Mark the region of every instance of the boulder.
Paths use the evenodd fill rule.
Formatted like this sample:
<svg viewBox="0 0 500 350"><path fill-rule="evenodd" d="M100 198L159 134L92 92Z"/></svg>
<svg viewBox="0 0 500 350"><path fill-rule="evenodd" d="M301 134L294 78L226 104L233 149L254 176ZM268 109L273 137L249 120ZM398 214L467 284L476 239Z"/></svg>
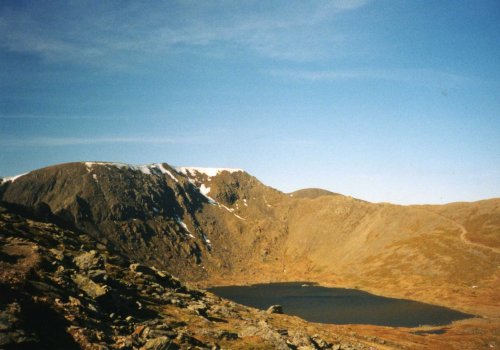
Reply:
<svg viewBox="0 0 500 350"><path fill-rule="evenodd" d="M76 285L88 295L95 299L103 296L108 293L108 286L102 286L94 282L89 278L83 275L79 274L75 274L72 278Z"/></svg>
<svg viewBox="0 0 500 350"><path fill-rule="evenodd" d="M266 311L266 313L271 314L283 314L283 309L281 305L271 305Z"/></svg>
<svg viewBox="0 0 500 350"><path fill-rule="evenodd" d="M147 338L157 338L162 337L175 338L177 335L177 333L172 330L166 329L160 329L154 328L156 329L148 329L148 331L146 335Z"/></svg>
<svg viewBox="0 0 500 350"><path fill-rule="evenodd" d="M285 337L280 334L277 330L272 327L263 320L260 320L256 325L252 325L242 328L238 335L238 336L242 338L249 337L261 337L271 344L273 349L282 350L289 350L290 348L287 343Z"/></svg>
<svg viewBox="0 0 500 350"><path fill-rule="evenodd" d="M132 263L134 264L130 264L129 269L134 272L143 274L150 275L154 276L156 273L155 271L147 266L137 263Z"/></svg>
<svg viewBox="0 0 500 350"><path fill-rule="evenodd" d="M197 314L201 316L205 316L206 318L207 314L208 308L206 304L200 301L192 303L191 303L186 307L189 309L193 311Z"/></svg>
<svg viewBox="0 0 500 350"><path fill-rule="evenodd" d="M85 272L92 270L104 270L104 259L95 249L90 251L82 254L74 258L74 262L78 267L80 271Z"/></svg>
<svg viewBox="0 0 500 350"><path fill-rule="evenodd" d="M291 343L299 349L304 350L312 350L319 349L319 348L315 342L306 334L301 332L295 331L297 332L293 332L293 334L291 338Z"/></svg>
<svg viewBox="0 0 500 350"><path fill-rule="evenodd" d="M168 337L163 336L161 337L160 337L148 340L142 348L144 350L164 350L168 349L169 345L170 345L171 341Z"/></svg>
<svg viewBox="0 0 500 350"><path fill-rule="evenodd" d="M314 334L311 338L317 345L320 349L326 349L331 347L331 344L330 344L323 339L317 334Z"/></svg>

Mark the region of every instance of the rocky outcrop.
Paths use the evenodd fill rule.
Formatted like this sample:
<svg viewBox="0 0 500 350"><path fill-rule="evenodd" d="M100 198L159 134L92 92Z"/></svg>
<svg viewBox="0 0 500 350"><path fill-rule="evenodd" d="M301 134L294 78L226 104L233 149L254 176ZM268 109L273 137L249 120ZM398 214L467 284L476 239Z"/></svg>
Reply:
<svg viewBox="0 0 500 350"><path fill-rule="evenodd" d="M265 311L269 314L282 314L283 312L283 307L280 305L272 305Z"/></svg>
<svg viewBox="0 0 500 350"><path fill-rule="evenodd" d="M17 213L0 206L0 320L0 348L11 349L198 349L244 348L246 344L257 342L264 348L296 349L313 344L316 349L332 349L332 344L325 341L313 341L313 336L305 335L297 336L294 332L276 328L274 321L265 312L241 306L221 299L205 291L188 287L165 271L143 264L130 261L127 257L112 253L91 237L50 224L28 219ZM352 343L358 350L366 347L353 339ZM292 324L303 322L295 320Z"/></svg>

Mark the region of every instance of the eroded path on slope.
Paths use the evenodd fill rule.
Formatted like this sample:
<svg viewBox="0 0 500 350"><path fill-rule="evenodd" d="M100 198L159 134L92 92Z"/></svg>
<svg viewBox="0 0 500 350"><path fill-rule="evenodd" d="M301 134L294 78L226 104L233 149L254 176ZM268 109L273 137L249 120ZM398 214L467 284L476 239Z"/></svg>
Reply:
<svg viewBox="0 0 500 350"><path fill-rule="evenodd" d="M470 241L467 237L468 230L467 232L467 230L463 225L456 221L441 214L430 211L428 211L434 214L439 216L445 220L453 224L460 229L461 233L460 234L460 239L464 244L475 247L481 249L485 249L493 252L497 254L500 254L500 249L482 244L480 243Z"/></svg>

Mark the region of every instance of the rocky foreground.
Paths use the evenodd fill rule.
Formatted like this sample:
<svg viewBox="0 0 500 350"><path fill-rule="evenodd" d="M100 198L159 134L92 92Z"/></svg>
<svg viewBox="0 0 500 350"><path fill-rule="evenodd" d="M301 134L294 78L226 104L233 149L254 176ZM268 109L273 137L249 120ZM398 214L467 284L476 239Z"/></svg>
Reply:
<svg viewBox="0 0 500 350"><path fill-rule="evenodd" d="M309 334L304 322L296 318L252 309L224 300L210 293L186 286L166 272L137 263L106 249L87 235L36 220L36 213L29 213L1 206L0 214L0 349L11 349L235 349L369 349L369 345L351 337L334 334ZM280 327L285 322L290 328Z"/></svg>

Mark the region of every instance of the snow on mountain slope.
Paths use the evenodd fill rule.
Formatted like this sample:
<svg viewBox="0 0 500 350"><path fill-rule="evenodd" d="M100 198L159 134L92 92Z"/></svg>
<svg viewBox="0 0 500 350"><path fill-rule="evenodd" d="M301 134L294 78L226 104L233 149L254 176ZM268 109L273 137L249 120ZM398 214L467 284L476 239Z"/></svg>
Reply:
<svg viewBox="0 0 500 350"><path fill-rule="evenodd" d="M141 172L146 175L161 174L166 174L175 181L178 182L177 177L172 172L165 168L162 163L157 163L142 165L134 165L125 163L113 162L100 162L97 161L93 162L86 162L84 163L90 173L94 165L103 166L112 166L121 169L128 169ZM230 173L239 172L243 172L243 169L229 168L215 168L193 167L172 167L175 171L188 177L200 174L206 175L210 178L215 176L222 172L226 171ZM0 183L11 181L13 183L16 179L29 173L29 172L21 174L15 176L0 178Z"/></svg>
<svg viewBox="0 0 500 350"><path fill-rule="evenodd" d="M160 173L161 174L166 174L175 181L178 182L178 180L172 173L172 172L165 168L162 163L156 163L145 165L133 165L124 163L106 162L85 162L88 171L91 172L92 166L96 165L113 166L122 169L128 169L142 172L143 173L149 175Z"/></svg>
<svg viewBox="0 0 500 350"><path fill-rule="evenodd" d="M243 170L242 169L230 168L214 168L194 167L174 167L174 169L178 172L188 176L196 175L196 173L207 175L209 178L217 175L222 172L226 171L230 173L239 172L243 172Z"/></svg>
<svg viewBox="0 0 500 350"><path fill-rule="evenodd" d="M14 176L2 178L0 178L0 184L6 182L13 182L17 179L29 173L24 173L22 174L21 174Z"/></svg>

